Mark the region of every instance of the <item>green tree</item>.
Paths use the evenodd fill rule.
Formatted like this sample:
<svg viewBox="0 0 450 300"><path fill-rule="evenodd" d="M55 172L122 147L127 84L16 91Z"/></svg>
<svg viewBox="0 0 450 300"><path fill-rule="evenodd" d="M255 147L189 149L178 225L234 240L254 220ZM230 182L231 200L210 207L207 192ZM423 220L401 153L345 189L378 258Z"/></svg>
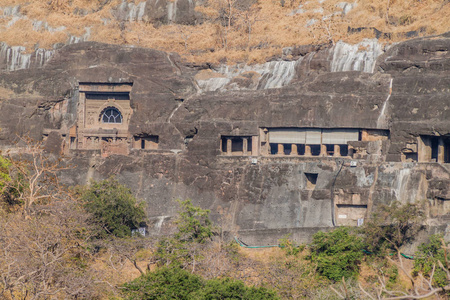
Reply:
<svg viewBox="0 0 450 300"><path fill-rule="evenodd" d="M154 258L160 266L173 266L185 268L192 266L193 272L197 262L202 259L201 251L205 243L212 240L215 234L215 228L209 218L209 211L193 205L190 199L182 201L178 200L181 207L175 222L177 229L174 235L170 237L164 237L159 240Z"/></svg>
<svg viewBox="0 0 450 300"><path fill-rule="evenodd" d="M359 269L359 264L363 256L362 248L364 248L364 244L362 238L351 232L349 228L345 227L340 227L330 232L318 232L313 237L313 241L310 246L311 248L311 260L317 264L317 270L324 276L337 282L343 278L357 277Z"/></svg>
<svg viewBox="0 0 450 300"><path fill-rule="evenodd" d="M110 178L99 182L92 182L90 186L81 190L81 198L85 209L92 214L92 222L100 225L103 229L100 235L113 235L119 237L131 236L131 230L138 228L139 224L145 220L145 214L142 203L138 203L136 199L129 188L120 184L115 178Z"/></svg>
<svg viewBox="0 0 450 300"><path fill-rule="evenodd" d="M363 233L367 244L370 251L386 254L384 250L393 250L400 254L400 248L405 244L413 240L416 235L423 227L422 223L424 219L425 215L423 208L417 204L412 204L408 203L403 205L400 202L396 201L389 205L382 205L374 212L369 220L365 224L363 228Z"/></svg>
<svg viewBox="0 0 450 300"><path fill-rule="evenodd" d="M174 237L181 241L187 242L191 242L204 243L209 240L214 236L214 227L209 217L210 211L197 207L193 205L191 200L189 199L183 201L179 200L178 201L180 205L180 210L177 219L175 223L177 226L177 232Z"/></svg>

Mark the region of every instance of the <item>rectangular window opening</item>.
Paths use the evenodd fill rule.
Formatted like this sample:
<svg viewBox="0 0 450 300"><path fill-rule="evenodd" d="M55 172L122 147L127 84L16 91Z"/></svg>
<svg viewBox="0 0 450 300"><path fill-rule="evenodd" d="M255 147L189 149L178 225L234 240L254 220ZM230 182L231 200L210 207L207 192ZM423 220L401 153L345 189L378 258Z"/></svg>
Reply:
<svg viewBox="0 0 450 300"><path fill-rule="evenodd" d="M134 148L138 149L147 150L153 150L158 149L159 140L159 136L153 135L146 135L142 136L134 136Z"/></svg>
<svg viewBox="0 0 450 300"><path fill-rule="evenodd" d="M439 142L439 138L437 137L432 137L430 138L431 144L431 161L433 162L437 162L438 160Z"/></svg>
<svg viewBox="0 0 450 300"><path fill-rule="evenodd" d="M232 140L232 144L231 151L234 152L243 152L243 139L241 138L233 138Z"/></svg>
<svg viewBox="0 0 450 300"><path fill-rule="evenodd" d="M310 145L311 153L312 156L319 156L321 151L321 146L319 145Z"/></svg>
<svg viewBox="0 0 450 300"><path fill-rule="evenodd" d="M252 137L249 137L248 140L247 147L247 151L250 155L252 152Z"/></svg>
<svg viewBox="0 0 450 300"><path fill-rule="evenodd" d="M334 145L326 144L328 145L324 145L326 146L326 150L327 156L333 156L334 154Z"/></svg>
<svg viewBox="0 0 450 300"><path fill-rule="evenodd" d="M269 146L270 144L270 154L272 155L276 155L278 152L278 144L274 143L270 143Z"/></svg>
<svg viewBox="0 0 450 300"><path fill-rule="evenodd" d="M283 144L284 148L284 155L290 155L292 151L292 145L290 144Z"/></svg>
<svg viewBox="0 0 450 300"><path fill-rule="evenodd" d="M349 152L348 145L339 145L340 147L340 155L343 156L348 156L349 154Z"/></svg>
<svg viewBox="0 0 450 300"><path fill-rule="evenodd" d="M298 155L305 155L305 146L304 144L300 144L298 145L297 146L297 151Z"/></svg>
<svg viewBox="0 0 450 300"><path fill-rule="evenodd" d="M222 153L227 153L227 143L228 139L224 137L222 137L221 140L221 147L222 147L221 149Z"/></svg>
<svg viewBox="0 0 450 300"><path fill-rule="evenodd" d="M253 149L252 148L252 137L250 136L221 136L221 149L222 154L243 155L251 155Z"/></svg>
<svg viewBox="0 0 450 300"><path fill-rule="evenodd" d="M450 163L450 138L447 138L443 140L444 160L444 163Z"/></svg>

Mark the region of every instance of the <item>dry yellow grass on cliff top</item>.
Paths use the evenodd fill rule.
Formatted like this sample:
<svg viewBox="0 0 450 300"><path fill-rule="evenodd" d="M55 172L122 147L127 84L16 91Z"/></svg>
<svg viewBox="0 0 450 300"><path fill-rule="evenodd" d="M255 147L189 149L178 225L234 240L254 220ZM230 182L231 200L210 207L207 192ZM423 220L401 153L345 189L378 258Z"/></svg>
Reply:
<svg viewBox="0 0 450 300"><path fill-rule="evenodd" d="M32 51L35 47L50 48L56 43L66 43L70 36L82 36L90 28L89 40L117 44L127 44L180 53L187 60L199 62L228 62L245 61L250 63L263 61L275 54L280 54L282 47L306 44L333 43L342 40L353 44L367 37L374 37L372 30L354 34L348 34L348 27L374 27L380 31L392 34L390 39L384 42L393 42L406 39L405 32L412 31L420 31L420 35L440 34L450 30L450 0L388 0L356 0L356 6L344 16L339 5L343 0L327 0L322 3L316 0L260 0L248 10L242 12L236 7L231 10L225 5L227 0L209 0L205 6L196 8L205 15L204 23L194 26L170 24L156 27L149 22L118 22L112 14L112 9L120 4L122 0L113 0L104 5L105 1L95 0L52 0L48 1L36 0L0 0L0 7L21 5L21 14L27 18L8 24L13 20L13 16L5 16L0 21L0 40L10 45L23 45ZM49 27L61 29L53 32L41 28L37 31L33 29L33 20L47 21ZM302 13L292 13L301 7ZM239 0L229 0L236 5ZM137 0L135 5L143 0Z"/></svg>

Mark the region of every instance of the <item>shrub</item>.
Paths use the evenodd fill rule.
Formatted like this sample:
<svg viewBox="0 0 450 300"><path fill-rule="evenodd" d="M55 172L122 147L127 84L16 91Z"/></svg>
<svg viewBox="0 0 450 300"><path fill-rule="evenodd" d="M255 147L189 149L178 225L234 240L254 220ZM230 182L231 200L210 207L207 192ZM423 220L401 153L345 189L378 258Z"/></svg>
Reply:
<svg viewBox="0 0 450 300"><path fill-rule="evenodd" d="M112 235L119 237L131 236L131 230L138 228L139 224L145 220L145 213L141 203L140 205L132 194L131 190L123 185L119 184L117 180L112 178L97 182L92 182L90 186L84 189L81 196L85 209L92 214L92 221L100 225L103 229L99 236Z"/></svg>
<svg viewBox="0 0 450 300"><path fill-rule="evenodd" d="M449 282L447 278L447 274L439 266L439 260L445 267L445 251L443 248L443 234L434 234L429 237L429 243L422 243L418 248L418 250L415 255L413 274L417 275L420 271L424 274L429 276L432 272L434 266L435 266L435 270L432 284L441 287L446 286Z"/></svg>
<svg viewBox="0 0 450 300"><path fill-rule="evenodd" d="M275 292L261 287L246 287L242 281L235 280L228 278L205 280L201 277L179 268L161 268L154 272L148 273L131 282L124 285L123 293L126 299L140 299L144 300L163 299L190 299L195 300L232 299L253 299L257 300L261 299L278 299Z"/></svg>
<svg viewBox="0 0 450 300"><path fill-rule="evenodd" d="M305 245L299 245L293 241L289 239L290 234L286 234L288 235L283 236L278 242L280 248L285 252L287 256L296 256L300 253L305 249Z"/></svg>
<svg viewBox="0 0 450 300"><path fill-rule="evenodd" d="M311 245L311 260L316 263L318 271L324 276L334 281L338 281L344 278L356 277L359 270L359 264L363 256L362 250L364 247L363 239L352 233L349 228L341 227L329 232L318 232L313 237L313 241Z"/></svg>
<svg viewBox="0 0 450 300"><path fill-rule="evenodd" d="M131 282L124 285L124 294L127 299L139 299L143 300L160 299L189 299L189 295L199 289L203 287L203 280L199 276L191 274L190 272L177 268L162 268L154 272L148 273L138 278Z"/></svg>
<svg viewBox="0 0 450 300"><path fill-rule="evenodd" d="M207 281L203 288L194 293L192 299L202 299L206 300L221 299L248 299L257 300L274 299L278 299L275 292L271 290L267 289L263 287L249 287L245 286L243 282L239 280L235 280L230 278L222 278L220 279L213 279Z"/></svg>

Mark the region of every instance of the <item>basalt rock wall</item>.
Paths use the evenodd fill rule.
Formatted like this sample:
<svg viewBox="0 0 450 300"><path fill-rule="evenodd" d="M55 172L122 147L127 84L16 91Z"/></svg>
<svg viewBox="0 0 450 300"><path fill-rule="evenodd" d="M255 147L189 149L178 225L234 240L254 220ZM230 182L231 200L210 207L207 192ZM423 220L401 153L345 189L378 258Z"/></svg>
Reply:
<svg viewBox="0 0 450 300"><path fill-rule="evenodd" d="M63 47L42 67L0 73L0 142L3 149L21 150L15 144L19 136L27 135L36 140L44 139L47 150L56 155L65 153L77 167L62 174L63 181L69 185L84 184L91 179L102 179L114 175L146 203L150 233L155 234L170 232L169 221L178 208L175 199L191 198L195 203L211 210L213 219L229 231L236 232L251 243L273 243L285 233L292 233L297 240L307 241L315 231L329 229L335 226L360 224L379 205L399 201L407 203L425 200L428 205L428 223L433 229L448 232L447 224L450 217L450 51L450 36L442 36L418 39L394 45L378 58L372 72L351 71L341 72L318 68L299 69L297 77L284 87L251 90L236 88L219 92L204 92L199 84L198 75L206 70L184 64L177 55L153 50L92 43L81 43ZM130 119L121 119L128 127L125 135L114 129L114 124L103 124L100 113L99 128L85 130L88 143L80 136L84 107L89 104L87 100L108 102L104 107L112 107L121 101L129 101L132 112ZM286 132L290 137L311 132L319 135L319 142L281 142L274 137L281 132ZM343 130L353 136L344 142L326 142L327 134L337 134ZM313 49L307 54L320 59L322 50ZM132 87L129 94L124 95L123 85Z"/></svg>

